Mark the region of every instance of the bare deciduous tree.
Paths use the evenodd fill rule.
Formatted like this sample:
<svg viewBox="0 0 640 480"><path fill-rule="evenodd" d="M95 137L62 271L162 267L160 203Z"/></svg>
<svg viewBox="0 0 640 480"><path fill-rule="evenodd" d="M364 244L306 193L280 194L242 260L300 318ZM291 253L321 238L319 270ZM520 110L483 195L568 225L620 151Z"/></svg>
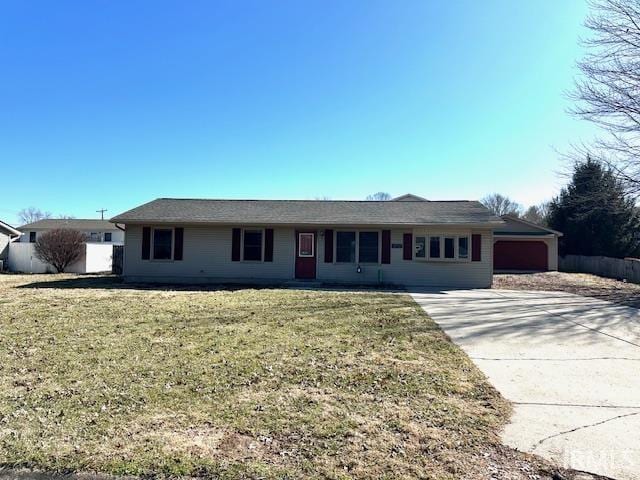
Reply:
<svg viewBox="0 0 640 480"><path fill-rule="evenodd" d="M51 212L45 212L35 207L27 207L29 208L24 208L18 212L18 217L23 224L27 224L35 222L39 220L51 218Z"/></svg>
<svg viewBox="0 0 640 480"><path fill-rule="evenodd" d="M496 193L485 196L481 201L481 203L497 216L508 215L520 216L522 208L521 205L502 195L497 193Z"/></svg>
<svg viewBox="0 0 640 480"><path fill-rule="evenodd" d="M526 209L522 216L523 219L528 221L539 225L546 226L549 209L549 202L544 202L538 205L533 205Z"/></svg>
<svg viewBox="0 0 640 480"><path fill-rule="evenodd" d="M42 234L38 237L34 246L35 254L40 260L53 266L58 273L64 272L67 267L79 259L83 252L83 246L86 241L86 236L81 231L70 229L53 229Z"/></svg>
<svg viewBox="0 0 640 480"><path fill-rule="evenodd" d="M585 153L589 153L598 160L608 165L626 187L627 194L640 195L640 0L590 0L592 12L584 23L593 35L585 43L588 53L578 65L583 77L577 81L572 97L577 101L573 113L602 127L606 133L605 137L596 141L595 145L586 152L582 148L576 155L583 158Z"/></svg>
<svg viewBox="0 0 640 480"><path fill-rule="evenodd" d="M386 192L377 192L375 193L367 196L365 200L372 201L387 201L392 199L390 198L392 198L390 194Z"/></svg>

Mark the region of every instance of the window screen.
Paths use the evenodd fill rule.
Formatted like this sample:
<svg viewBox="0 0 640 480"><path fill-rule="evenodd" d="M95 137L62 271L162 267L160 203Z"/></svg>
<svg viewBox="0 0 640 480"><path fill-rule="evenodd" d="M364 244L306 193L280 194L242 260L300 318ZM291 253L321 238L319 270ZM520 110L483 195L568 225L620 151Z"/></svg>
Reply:
<svg viewBox="0 0 640 480"><path fill-rule="evenodd" d="M430 237L430 242L429 246L430 250L429 253L430 258L440 258L440 237Z"/></svg>
<svg viewBox="0 0 640 480"><path fill-rule="evenodd" d="M444 240L444 257L448 259L453 259L455 256L455 252L454 248L455 244L455 239L451 237L445 237Z"/></svg>
<svg viewBox="0 0 640 480"><path fill-rule="evenodd" d="M356 244L355 240L356 232L336 232L336 262L347 263L351 263L355 262L355 248Z"/></svg>
<svg viewBox="0 0 640 480"><path fill-rule="evenodd" d="M459 237L458 240L458 257L462 259L464 259L468 258L468 251L469 241L468 237Z"/></svg>
<svg viewBox="0 0 640 480"><path fill-rule="evenodd" d="M426 254L426 238L423 236L420 236L416 237L416 243L415 247L416 253L416 258L425 258Z"/></svg>
<svg viewBox="0 0 640 480"><path fill-rule="evenodd" d="M245 230L244 235L244 255L243 257L245 261L262 261L262 230Z"/></svg>
<svg viewBox="0 0 640 480"><path fill-rule="evenodd" d="M366 263L378 263L378 236L378 232L360 232L359 237L359 262Z"/></svg>
<svg viewBox="0 0 640 480"><path fill-rule="evenodd" d="M172 249L172 229L155 229L153 237L153 259L171 259Z"/></svg>

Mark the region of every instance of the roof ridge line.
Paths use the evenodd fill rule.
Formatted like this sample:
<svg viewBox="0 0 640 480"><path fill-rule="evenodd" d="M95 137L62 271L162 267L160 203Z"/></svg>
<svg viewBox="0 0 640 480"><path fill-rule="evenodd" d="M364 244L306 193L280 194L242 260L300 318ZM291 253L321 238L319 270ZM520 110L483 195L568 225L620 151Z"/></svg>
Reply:
<svg viewBox="0 0 640 480"><path fill-rule="evenodd" d="M340 202L347 203L393 203L393 200L325 200L303 199L239 199L217 198L195 198L173 197L159 197L152 201L162 200L183 201L218 201L241 202L299 202L336 203ZM477 200L458 199L454 200L427 200L431 203L447 203L480 202Z"/></svg>

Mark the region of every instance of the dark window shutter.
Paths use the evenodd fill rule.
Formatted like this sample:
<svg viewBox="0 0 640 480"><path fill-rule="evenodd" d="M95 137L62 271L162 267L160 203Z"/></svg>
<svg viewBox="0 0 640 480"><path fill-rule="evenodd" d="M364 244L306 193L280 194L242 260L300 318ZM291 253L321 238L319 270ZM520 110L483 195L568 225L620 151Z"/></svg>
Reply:
<svg viewBox="0 0 640 480"><path fill-rule="evenodd" d="M382 230L382 243L381 264L391 264L391 230Z"/></svg>
<svg viewBox="0 0 640 480"><path fill-rule="evenodd" d="M333 257L334 231L331 229L326 229L324 235L324 263L333 263Z"/></svg>
<svg viewBox="0 0 640 480"><path fill-rule="evenodd" d="M241 243L241 228L233 228L232 233L232 261L240 261Z"/></svg>
<svg viewBox="0 0 640 480"><path fill-rule="evenodd" d="M184 228L180 227L176 227L174 231L174 239L175 243L174 248L174 260L180 261L183 260L183 246Z"/></svg>
<svg viewBox="0 0 640 480"><path fill-rule="evenodd" d="M481 261L481 235L479 234L473 234L472 237L472 261Z"/></svg>
<svg viewBox="0 0 640 480"><path fill-rule="evenodd" d="M264 260L266 262L272 262L273 260L274 237L274 233L273 229L269 228L265 229Z"/></svg>
<svg viewBox="0 0 640 480"><path fill-rule="evenodd" d="M143 227L142 234L142 260L150 260L151 238L151 227Z"/></svg>
<svg viewBox="0 0 640 480"><path fill-rule="evenodd" d="M403 235L403 260L412 260L413 258L413 253L412 249L413 247L413 243L412 234L410 233L406 233L404 234Z"/></svg>

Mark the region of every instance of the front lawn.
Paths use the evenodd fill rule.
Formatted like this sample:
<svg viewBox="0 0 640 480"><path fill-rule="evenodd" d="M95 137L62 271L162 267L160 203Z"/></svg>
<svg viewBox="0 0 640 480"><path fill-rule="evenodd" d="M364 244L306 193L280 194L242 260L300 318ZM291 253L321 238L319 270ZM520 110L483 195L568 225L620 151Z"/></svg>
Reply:
<svg viewBox="0 0 640 480"><path fill-rule="evenodd" d="M127 288L110 279L64 276L0 275L0 465L62 471L94 471L118 474L208 475L225 477L308 478L488 478L507 460L496 433L508 416L508 406L465 355L436 326L407 295L271 289L250 289L201 291Z"/></svg>

